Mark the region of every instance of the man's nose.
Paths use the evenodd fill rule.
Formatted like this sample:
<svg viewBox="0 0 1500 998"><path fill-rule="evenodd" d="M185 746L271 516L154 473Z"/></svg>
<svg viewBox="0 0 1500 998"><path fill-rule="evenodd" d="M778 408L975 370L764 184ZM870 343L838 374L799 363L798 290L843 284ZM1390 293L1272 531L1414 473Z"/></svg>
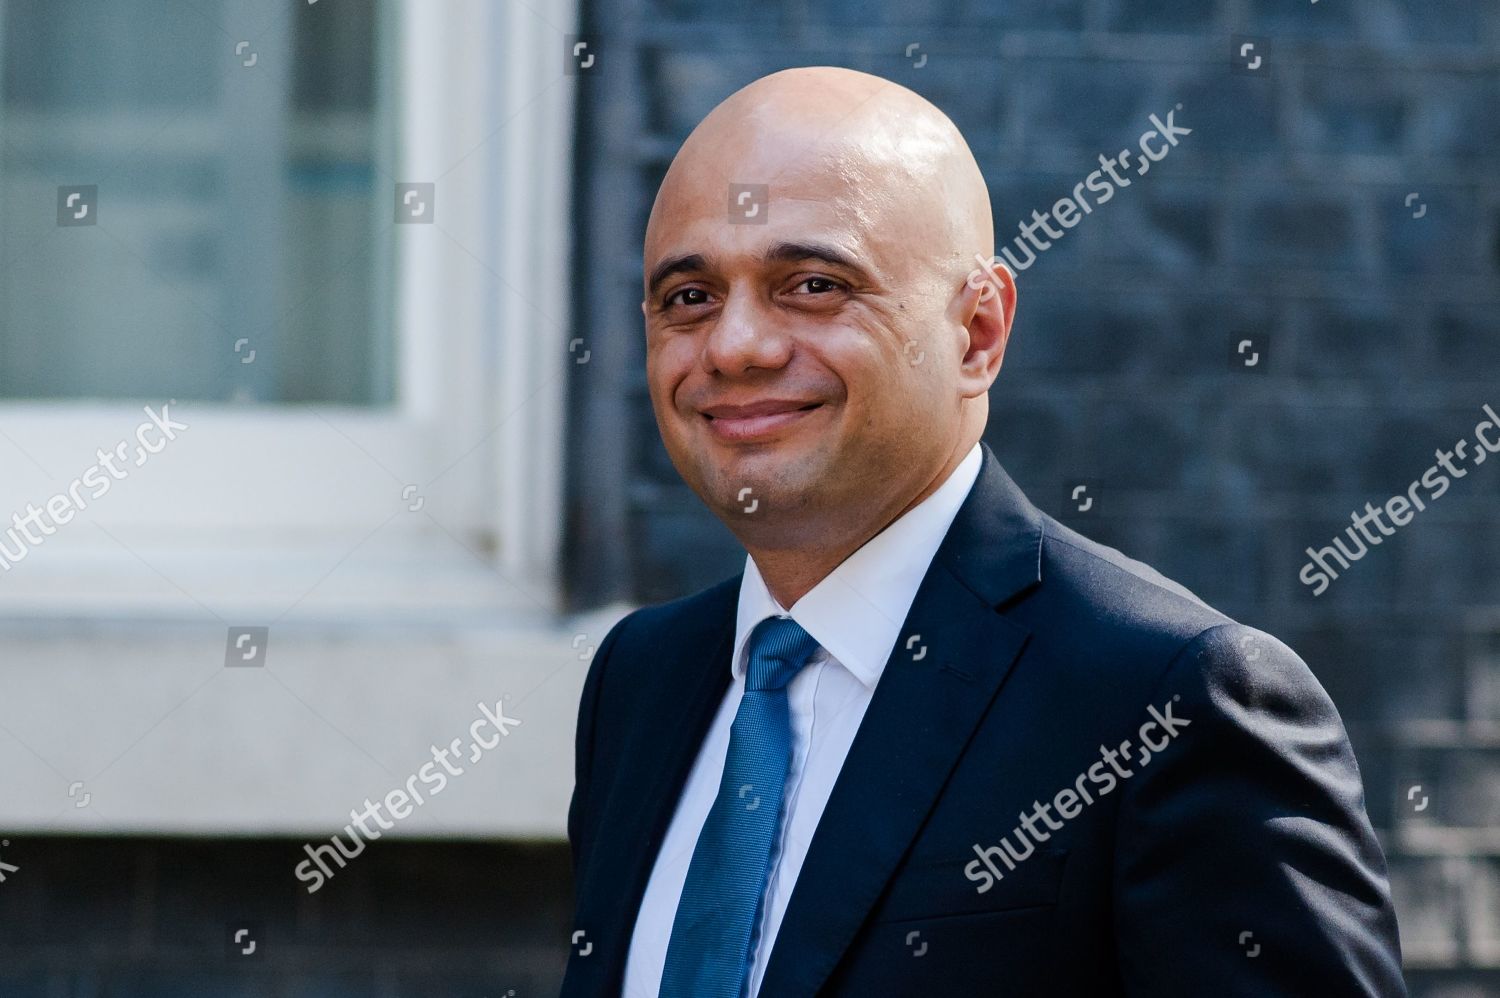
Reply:
<svg viewBox="0 0 1500 998"><path fill-rule="evenodd" d="M774 369L785 365L790 355L791 338L780 327L772 310L763 306L751 291L732 291L708 334L703 353L703 364L708 371L732 375L739 374L750 368Z"/></svg>

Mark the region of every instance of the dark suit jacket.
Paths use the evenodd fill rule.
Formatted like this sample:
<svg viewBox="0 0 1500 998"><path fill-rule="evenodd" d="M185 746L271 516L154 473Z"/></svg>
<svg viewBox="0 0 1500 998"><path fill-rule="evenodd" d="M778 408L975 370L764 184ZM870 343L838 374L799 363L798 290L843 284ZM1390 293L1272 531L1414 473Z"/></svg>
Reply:
<svg viewBox="0 0 1500 998"><path fill-rule="evenodd" d="M1404 996L1397 931L1382 855L1366 815L1360 774L1336 708L1299 656L1272 637L1231 621L1141 563L1084 538L1033 508L985 445L980 475L929 567L818 826L774 944L760 994L772 998L811 996L1290 996ZM568 821L576 884L575 940L562 992L566 996L618 995L637 908L686 776L728 683L739 576L690 597L630 613L602 641L584 685L577 735L576 784ZM1033 817L1035 852L1011 869L990 855L1002 877L980 893L976 850L1014 836L1021 815L1080 786L1092 798L1056 829ZM1143 739L1159 747L1146 764L1118 757L1116 785L1106 793L1097 762L1128 738L1138 746L1152 707L1188 724L1164 745L1160 726Z"/></svg>

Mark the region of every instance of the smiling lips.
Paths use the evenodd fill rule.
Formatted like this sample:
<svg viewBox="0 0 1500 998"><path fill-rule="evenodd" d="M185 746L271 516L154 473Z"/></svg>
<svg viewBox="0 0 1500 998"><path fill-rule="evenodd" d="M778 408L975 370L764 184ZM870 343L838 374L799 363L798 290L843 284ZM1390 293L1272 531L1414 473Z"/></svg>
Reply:
<svg viewBox="0 0 1500 998"><path fill-rule="evenodd" d="M768 436L806 417L812 412L822 407L822 403L773 399L739 406L725 404L706 407L701 410L711 431L719 438L728 441L742 441L753 440Z"/></svg>

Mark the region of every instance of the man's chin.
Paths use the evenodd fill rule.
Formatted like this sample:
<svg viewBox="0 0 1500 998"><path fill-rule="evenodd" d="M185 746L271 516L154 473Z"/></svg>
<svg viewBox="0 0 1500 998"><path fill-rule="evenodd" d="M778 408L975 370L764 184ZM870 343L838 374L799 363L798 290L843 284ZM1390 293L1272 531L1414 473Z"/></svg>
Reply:
<svg viewBox="0 0 1500 998"><path fill-rule="evenodd" d="M717 510L723 515L739 519L806 509L821 488L827 488L827 478L805 462L791 468L783 455L774 455L774 459L762 463L750 458L731 466L722 466L714 475L720 486L714 490Z"/></svg>

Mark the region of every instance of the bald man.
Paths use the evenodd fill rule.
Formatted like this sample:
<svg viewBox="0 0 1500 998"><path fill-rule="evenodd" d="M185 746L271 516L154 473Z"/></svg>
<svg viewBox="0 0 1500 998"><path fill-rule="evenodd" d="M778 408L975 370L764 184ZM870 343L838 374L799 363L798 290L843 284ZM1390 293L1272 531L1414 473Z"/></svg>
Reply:
<svg viewBox="0 0 1500 998"><path fill-rule="evenodd" d="M971 282L972 260L993 254L992 214L981 172L953 123L914 92L860 72L818 67L769 75L727 98L693 132L669 167L644 237L647 378L659 431L676 470L748 550L743 573L694 596L629 613L601 642L582 691L569 831L576 873L576 924L563 994L730 998L741 996L1388 996L1405 994L1384 861L1365 812L1360 775L1336 709L1300 658L1272 637L1234 622L1151 569L1070 530L1032 507L980 438L1016 310L1016 285L1003 266Z"/></svg>

